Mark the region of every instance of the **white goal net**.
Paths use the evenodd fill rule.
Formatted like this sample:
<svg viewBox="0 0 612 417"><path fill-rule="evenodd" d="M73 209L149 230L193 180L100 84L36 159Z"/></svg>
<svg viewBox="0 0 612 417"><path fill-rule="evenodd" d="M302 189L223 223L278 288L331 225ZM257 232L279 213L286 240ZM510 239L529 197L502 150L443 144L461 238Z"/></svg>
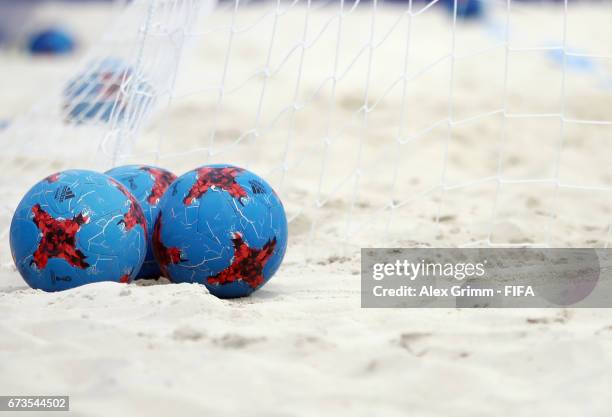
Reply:
<svg viewBox="0 0 612 417"><path fill-rule="evenodd" d="M6 241L13 209L32 183L54 171L71 167L101 169L128 163L151 163L181 173L203 164L225 162L249 168L268 180L283 198L290 222L290 244L305 243L310 255L363 246L608 246L612 222L612 165L607 146L612 140L612 3L493 0L478 3L485 9L482 18L462 18L461 4L447 8L439 1L284 1L138 0L130 4L102 39L61 85L50 86L45 99L0 134L3 198L0 204L0 236ZM10 253L2 251L0 262L10 263Z"/></svg>

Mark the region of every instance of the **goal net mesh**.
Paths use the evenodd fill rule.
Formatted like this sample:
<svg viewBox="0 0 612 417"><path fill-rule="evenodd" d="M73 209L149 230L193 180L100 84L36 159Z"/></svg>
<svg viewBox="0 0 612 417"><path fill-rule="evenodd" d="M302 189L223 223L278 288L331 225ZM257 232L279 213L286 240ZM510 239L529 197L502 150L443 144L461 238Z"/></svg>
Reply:
<svg viewBox="0 0 612 417"><path fill-rule="evenodd" d="M0 204L0 235L6 241L12 212L31 184L52 172L69 168L105 169L127 163L158 164L179 174L207 163L229 163L248 168L267 179L282 197L290 222L290 244L307 243L309 257L364 246L607 246L610 239L612 207L612 166L606 146L612 139L612 4L604 2L556 2L482 1L484 17L464 20L460 4L447 7L440 1L271 1L141 0L130 3L105 35L61 85L51 86L40 103L0 134L3 198ZM2 251L0 261L10 263L10 253Z"/></svg>

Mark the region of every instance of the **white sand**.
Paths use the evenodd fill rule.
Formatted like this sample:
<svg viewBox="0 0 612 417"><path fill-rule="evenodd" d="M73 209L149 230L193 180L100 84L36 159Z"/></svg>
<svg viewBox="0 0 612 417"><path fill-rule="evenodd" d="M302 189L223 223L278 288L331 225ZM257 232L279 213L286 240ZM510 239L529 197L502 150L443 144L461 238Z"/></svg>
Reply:
<svg viewBox="0 0 612 417"><path fill-rule="evenodd" d="M437 246L503 244L546 244L550 246L605 246L608 240L612 201L609 193L581 187L611 187L612 169L606 147L610 139L610 126L566 123L563 150L557 166L560 121L558 117L507 118L501 175L505 179L558 179L563 186L558 192L554 182L505 184L497 192L499 142L505 118L499 113L472 120L474 116L505 108L508 114L560 112L560 72L542 52L514 54L509 64L507 102L503 101L504 49L497 48L488 54L456 60L454 96L454 127L444 170L450 65L439 65L409 84L404 137L411 137L442 120L440 126L398 149L393 139L400 123L401 88L384 95L402 66L405 30L391 34L373 56L369 105L383 98L370 114L365 135L360 120L341 131L363 103L367 60L358 60L338 87L332 133L340 133L327 150L323 142L329 98L327 87L312 97L329 71L335 31L305 56L299 101L309 103L293 120L295 132L285 155L289 122L283 117L256 142L246 138L230 151L224 149L254 125L261 78L225 97L224 106L213 121L215 93L192 94L195 85L212 85L217 81L226 46L226 36L209 36L204 44L196 44L181 73L172 107L160 115L135 149L134 161L150 161L152 156L137 156L140 150L152 149L162 131L161 163L180 173L208 160L221 160L249 166L264 174L281 190L291 220L289 254L278 275L248 300L219 301L198 285L95 284L53 295L28 289L12 266L7 241L11 211L34 179L71 164L78 158L0 153L5 175L1 180L0 229L0 394L70 394L73 416L441 416L609 416L612 361L612 318L608 310L361 310L357 247L362 245ZM0 118L14 118L40 99L40 92L61 81L80 56L56 61L31 59L11 51L0 57ZM566 80L566 119L612 121L612 94L592 74L574 72ZM587 53L611 54L610 8L600 4L571 7L567 43ZM523 5L513 15L512 46L522 47L558 44L561 38L562 8ZM435 11L414 18L412 55L408 73L414 75L450 50L448 19ZM265 61L268 44L249 32L237 40L227 84L233 86ZM292 98L297 62L293 60L268 83L260 126L266 126ZM370 24L370 11L359 9L346 20L340 68L348 67ZM302 33L303 8L283 16L270 65L276 68L287 49ZM500 37L478 26L459 26L456 49L459 56L499 43ZM78 29L91 20L90 36L100 28L108 11L96 5L62 15ZM217 126L214 148L222 153L209 159L205 151L172 157L172 152L208 147L211 127ZM383 34L397 18L397 10L379 10L376 23ZM325 9L312 14L312 33L318 33L331 14ZM365 170L352 206L352 183L357 166ZM263 7L241 12L241 26L254 21ZM328 152L329 162L318 194L322 155ZM395 157L401 161L396 188L391 187ZM214 22L227 22L230 14L222 12L211 17ZM401 205L391 216L385 206L392 200ZM602 72L612 69L607 59L595 63ZM289 167L286 177L276 170L285 161Z"/></svg>

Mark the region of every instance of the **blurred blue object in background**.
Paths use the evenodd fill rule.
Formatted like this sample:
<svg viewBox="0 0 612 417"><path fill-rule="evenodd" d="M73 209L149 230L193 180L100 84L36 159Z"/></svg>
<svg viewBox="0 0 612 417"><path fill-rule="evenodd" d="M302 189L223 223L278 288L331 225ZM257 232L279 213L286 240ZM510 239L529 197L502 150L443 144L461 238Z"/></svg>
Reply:
<svg viewBox="0 0 612 417"><path fill-rule="evenodd" d="M0 119L0 131L1 131L8 127L9 123L9 121L8 120Z"/></svg>
<svg viewBox="0 0 612 417"><path fill-rule="evenodd" d="M92 63L87 70L70 81L64 91L64 108L67 120L79 124L98 121L109 122L115 117L118 121L126 119L132 124L138 122L140 116L155 102L155 91L143 74L135 69L127 62L121 59L109 57L97 62Z"/></svg>
<svg viewBox="0 0 612 417"><path fill-rule="evenodd" d="M60 28L50 28L34 33L29 37L28 48L29 52L33 54L45 54L58 55L71 53L75 48L76 44L73 36L68 32Z"/></svg>
<svg viewBox="0 0 612 417"><path fill-rule="evenodd" d="M457 0L457 17L463 19L477 19L483 17L484 13L484 8L480 0ZM452 15L454 14L454 7L455 0L441 0L441 4L446 8L448 12Z"/></svg>
<svg viewBox="0 0 612 417"><path fill-rule="evenodd" d="M552 49L546 52L549 58L558 65L562 66L565 65L569 69L582 72L591 72L596 70L594 61L587 56L585 52L569 48L565 51L562 49Z"/></svg>

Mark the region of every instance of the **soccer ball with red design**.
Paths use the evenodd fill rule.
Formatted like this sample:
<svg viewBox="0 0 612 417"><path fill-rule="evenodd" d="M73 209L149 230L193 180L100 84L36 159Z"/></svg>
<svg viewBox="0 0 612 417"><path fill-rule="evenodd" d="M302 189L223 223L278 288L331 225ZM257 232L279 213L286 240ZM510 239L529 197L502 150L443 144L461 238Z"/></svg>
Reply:
<svg viewBox="0 0 612 417"><path fill-rule="evenodd" d="M27 283L33 288L48 291L58 291L94 282L105 281L130 282L139 270L146 254L146 221L139 204L126 188L109 176L87 170L69 170L50 175L32 187L26 194L15 211L10 228L10 246L15 265Z"/></svg>
<svg viewBox="0 0 612 417"><path fill-rule="evenodd" d="M247 296L267 282L278 269L284 256L287 244L287 220L281 200L268 183L253 173L241 168L229 165L209 165L198 168L179 177L162 197L153 230L153 251L162 271L174 282L194 282L204 284L212 294L222 298L230 298Z"/></svg>
<svg viewBox="0 0 612 417"><path fill-rule="evenodd" d="M145 165L128 165L114 168L105 173L112 177L124 185L138 201L144 213L147 222L149 235L146 258L140 271L137 275L137 278L146 278L150 279L159 277L161 272L152 252L152 238L154 221L157 215L159 202L165 191L176 178L174 174L164 169L157 167Z"/></svg>
<svg viewBox="0 0 612 417"><path fill-rule="evenodd" d="M130 125L137 123L140 118L154 103L155 93L151 85L143 74L135 69L123 60L116 58L106 58L100 61L90 63L86 71L80 74L68 83L63 94L64 99L63 108L66 121L78 124L84 124L107 123L113 121L126 121Z"/></svg>

